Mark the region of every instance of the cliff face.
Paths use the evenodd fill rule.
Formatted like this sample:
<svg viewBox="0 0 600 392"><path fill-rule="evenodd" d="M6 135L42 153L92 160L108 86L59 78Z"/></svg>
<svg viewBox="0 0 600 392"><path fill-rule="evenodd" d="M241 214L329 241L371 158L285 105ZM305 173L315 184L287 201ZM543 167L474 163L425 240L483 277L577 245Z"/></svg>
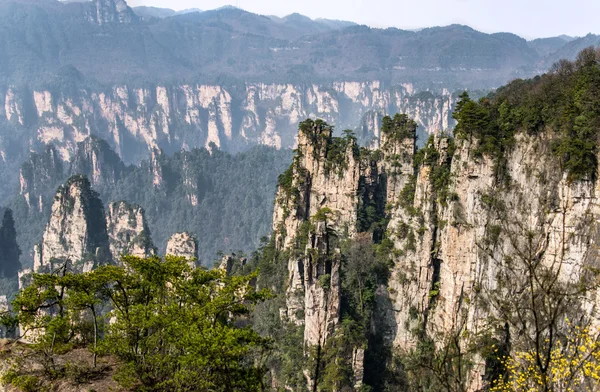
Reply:
<svg viewBox="0 0 600 392"><path fill-rule="evenodd" d="M296 125L304 118L317 116L336 124L340 128L359 128L359 137L366 141L379 140L379 123L383 114L400 111L410 114L421 126L424 134L452 128L453 124L451 117L454 99L449 92L443 91L439 96L414 94L412 85L385 86L379 81L368 82L341 82L324 85L262 84L247 84L240 88L212 85L200 85L158 86L143 88L116 86L106 91L80 89L73 92L32 91L10 87L0 91L0 118L4 118L18 128L29 129L29 143L54 143L63 160L68 160L74 153L76 145L92 133L107 141L127 162L136 161L156 146L171 151L214 144L227 151L237 151L259 143L281 148L296 146Z"/></svg>
<svg viewBox="0 0 600 392"><path fill-rule="evenodd" d="M94 186L115 184L125 170L125 166L120 158L110 147L105 141L94 136L90 136L78 144L71 160L71 164L70 173L85 174Z"/></svg>
<svg viewBox="0 0 600 392"><path fill-rule="evenodd" d="M118 261L124 255L130 255L143 258L148 257L157 253L150 237L150 231L147 224L144 211L141 207L122 201L117 202L113 202L109 204L106 218L110 249L113 260Z"/></svg>
<svg viewBox="0 0 600 392"><path fill-rule="evenodd" d="M129 24L139 20L139 18L127 4L124 0L99 0L91 3L87 12L87 20L95 24L101 25L109 23L114 23Z"/></svg>
<svg viewBox="0 0 600 392"><path fill-rule="evenodd" d="M373 242L381 241L381 233L365 224L365 208L370 208L370 214L385 217L385 242L391 246L388 255L391 261L389 280L378 287L372 331L383 339L384 346L399 352L408 352L430 338L435 350L444 350L451 341L460 352L468 353L470 362L462 380L468 390L480 390L490 379L491 366L482 341L494 341L501 347L520 348L519 323L500 322L508 306L516 307L526 280L528 263L545 266L563 284L585 281L590 269L597 268L599 193L597 180L569 181L552 152L550 134L537 135L517 134L513 149L508 150L502 162L480 153L480 142L466 138L455 141L446 136L431 137L425 148L415 153L414 125L404 118L383 119L380 151L358 153L350 138L336 153L334 147L340 140L331 140L327 127L300 128L298 153L290 170L281 177L274 214L274 229L278 248L289 252L286 306L282 313L286 319L304 327L305 354L309 355L311 347L325 348L340 329L341 295L344 278L339 276L347 255L340 255L339 238L356 238L366 230ZM591 318L592 325L600 324L595 315L599 304L597 290L581 295L562 312ZM357 383L362 381L365 367L372 366L364 351L356 349L342 360L351 363ZM310 386L314 386L318 373L308 369L305 373Z"/></svg>
<svg viewBox="0 0 600 392"><path fill-rule="evenodd" d="M28 161L21 166L19 174L20 190L20 194L24 199L29 209L33 209L42 212L47 202L44 197L48 190L54 188L57 180L61 180L64 175L64 164L62 160L54 146L48 145L41 154L32 153Z"/></svg>
<svg viewBox="0 0 600 392"><path fill-rule="evenodd" d="M184 257L191 260L197 260L198 256L198 241L190 234L186 232L182 232L180 233L176 233L171 236L168 242L166 251L166 255L178 256L179 257Z"/></svg>
<svg viewBox="0 0 600 392"><path fill-rule="evenodd" d="M332 138L331 127L319 120L315 122L308 120L300 125L297 154L291 168L280 177L280 184L276 199L274 218L274 231L276 245L280 250L289 252L288 277L286 288L286 307L282 313L285 319L304 328L305 353L323 350L334 335L340 322L342 299L341 276L342 259L341 244L343 238L354 237L383 216L387 199L386 190L392 195L396 195L398 188L412 175L412 169L406 174L407 166L412 168L412 159L415 149L415 136L416 124L404 116L397 116L392 120L385 117L382 138L383 152L374 153L366 149L359 149L353 136L348 135L343 138ZM347 361L352 361L357 387L362 383L364 352L363 347L355 347ZM317 354L315 369L306 369L305 374L310 390L315 386L323 359ZM381 237L382 232L375 230L372 237Z"/></svg>
<svg viewBox="0 0 600 392"><path fill-rule="evenodd" d="M50 218L43 235L41 244L37 248L34 255L34 271L41 271L51 268L54 261L70 263L75 270L84 271L90 271L96 264L110 262L110 251L103 205L98 196L91 188L90 182L83 176L73 176L62 186L58 190L53 202Z"/></svg>

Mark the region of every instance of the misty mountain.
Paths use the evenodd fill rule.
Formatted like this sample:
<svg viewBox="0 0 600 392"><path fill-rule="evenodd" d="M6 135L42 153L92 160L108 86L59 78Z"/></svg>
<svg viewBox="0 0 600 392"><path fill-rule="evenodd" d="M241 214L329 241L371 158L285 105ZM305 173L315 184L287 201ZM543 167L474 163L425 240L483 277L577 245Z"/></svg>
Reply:
<svg viewBox="0 0 600 392"><path fill-rule="evenodd" d="M170 17L176 15L181 15L189 13L198 12L202 12L202 10L196 8L188 9L177 11L171 9L147 6L138 6L131 9L140 17L144 19L157 18L163 18Z"/></svg>
<svg viewBox="0 0 600 392"><path fill-rule="evenodd" d="M568 42L563 46L553 53L548 55L547 57L543 59L543 66L549 66L558 61L562 59L572 59L576 58L577 54L587 47L600 45L600 35L589 34L584 37L580 37L572 40Z"/></svg>
<svg viewBox="0 0 600 392"><path fill-rule="evenodd" d="M543 38L535 39L528 42L530 47L532 47L540 56L544 57L550 55L554 53L564 46L569 42L573 40L574 38L563 35L562 36Z"/></svg>
<svg viewBox="0 0 600 392"><path fill-rule="evenodd" d="M514 34L485 34L465 26L456 25L408 31L393 28L377 29L338 21L314 20L296 13L282 18L263 16L232 7L203 12L175 13L170 10L146 7L133 10L122 0L96 0L91 2L65 3L52 0L1 0L0 5L0 79L9 84L45 82L65 66L72 66L86 78L109 84L135 80L159 82L176 78L187 80L220 80L224 78L255 81L304 82L381 79L401 83L411 82L426 88L491 88L516 77L529 76L544 70L550 59L564 57L572 58L581 46L598 41L581 39L565 43L564 49L556 39L530 43Z"/></svg>

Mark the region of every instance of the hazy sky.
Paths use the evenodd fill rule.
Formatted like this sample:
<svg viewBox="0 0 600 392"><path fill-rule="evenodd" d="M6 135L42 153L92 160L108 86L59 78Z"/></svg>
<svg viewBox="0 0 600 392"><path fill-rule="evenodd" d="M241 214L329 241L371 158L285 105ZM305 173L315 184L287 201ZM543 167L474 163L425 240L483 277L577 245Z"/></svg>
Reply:
<svg viewBox="0 0 600 392"><path fill-rule="evenodd" d="M544 37L564 34L581 36L591 32L600 34L600 0L127 0L131 6L144 5L177 9L196 8L207 10L230 4L255 13L282 16L296 12L315 18L320 17L347 20L376 27L388 27L392 26L407 29L459 23L469 25L481 31L490 32L509 31L528 38Z"/></svg>

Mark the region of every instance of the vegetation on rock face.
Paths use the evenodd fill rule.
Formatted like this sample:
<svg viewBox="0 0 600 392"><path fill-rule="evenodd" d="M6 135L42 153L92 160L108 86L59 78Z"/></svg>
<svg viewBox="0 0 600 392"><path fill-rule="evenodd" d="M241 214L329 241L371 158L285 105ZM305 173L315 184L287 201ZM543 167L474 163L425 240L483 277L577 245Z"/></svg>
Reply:
<svg viewBox="0 0 600 392"><path fill-rule="evenodd" d="M25 338L31 341L30 349L43 372L37 374L35 367L19 367L19 358L15 358L12 369L3 381L14 384L25 382L27 377L38 376L38 383L45 385L68 375L68 370L59 358L79 347L87 347L94 355L93 369L97 367L96 356L117 359L115 379L128 390L143 391L178 391L201 390L228 391L258 391L263 389L263 377L266 371L261 361L262 355L268 348L268 341L262 338L247 325L247 318L254 306L268 297L268 291L256 292L250 284L257 274L242 276L226 276L223 270L192 269L184 258L167 257L164 261L156 257L146 259L124 257L124 267L102 266L88 273L74 274L65 266L46 274L33 274L31 284L18 294L13 304L17 315L4 314L4 323L14 325L17 320Z"/></svg>
<svg viewBox="0 0 600 392"><path fill-rule="evenodd" d="M538 135L551 130L553 154L558 158L570 181L593 180L597 177L597 131L600 125L600 51L589 47L581 52L574 62L563 60L556 64L549 73L529 80L516 80L500 89L495 93L477 102L472 101L466 93L462 94L453 116L458 122L455 131L456 137L479 140L476 153L490 156L498 160L499 168L497 174L501 175L502 157L515 143L515 134L520 131L533 135Z"/></svg>
<svg viewBox="0 0 600 392"><path fill-rule="evenodd" d="M393 118L389 116L385 116L382 120L381 134L386 135L386 140L392 142L397 142L402 141L405 139L414 139L417 127L417 123L405 114L396 114Z"/></svg>
<svg viewBox="0 0 600 392"><path fill-rule="evenodd" d="M348 149L351 148L351 154L353 158L358 158L359 154L359 149L356 136L351 130L345 130L342 137L333 137L333 127L321 119L313 120L309 118L299 124L299 129L308 139L313 147L313 154L315 159L319 159L321 154L323 155L325 168L327 175L332 171L342 177L348 167Z"/></svg>

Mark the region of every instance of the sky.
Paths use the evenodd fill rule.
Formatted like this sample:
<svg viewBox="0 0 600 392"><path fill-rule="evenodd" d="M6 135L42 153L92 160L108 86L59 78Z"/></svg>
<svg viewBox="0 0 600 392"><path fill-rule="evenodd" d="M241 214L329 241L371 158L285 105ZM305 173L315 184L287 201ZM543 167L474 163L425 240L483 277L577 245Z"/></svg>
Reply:
<svg viewBox="0 0 600 392"><path fill-rule="evenodd" d="M233 5L258 14L283 16L296 12L314 18L318 17L351 21L375 27L394 27L409 29L447 25L455 23L465 24L484 32L511 32L528 39L561 35L582 36L588 33L600 33L600 24L597 19L600 14L600 0L127 0L130 6L142 5L169 8L177 10L192 8L207 10L227 5Z"/></svg>

